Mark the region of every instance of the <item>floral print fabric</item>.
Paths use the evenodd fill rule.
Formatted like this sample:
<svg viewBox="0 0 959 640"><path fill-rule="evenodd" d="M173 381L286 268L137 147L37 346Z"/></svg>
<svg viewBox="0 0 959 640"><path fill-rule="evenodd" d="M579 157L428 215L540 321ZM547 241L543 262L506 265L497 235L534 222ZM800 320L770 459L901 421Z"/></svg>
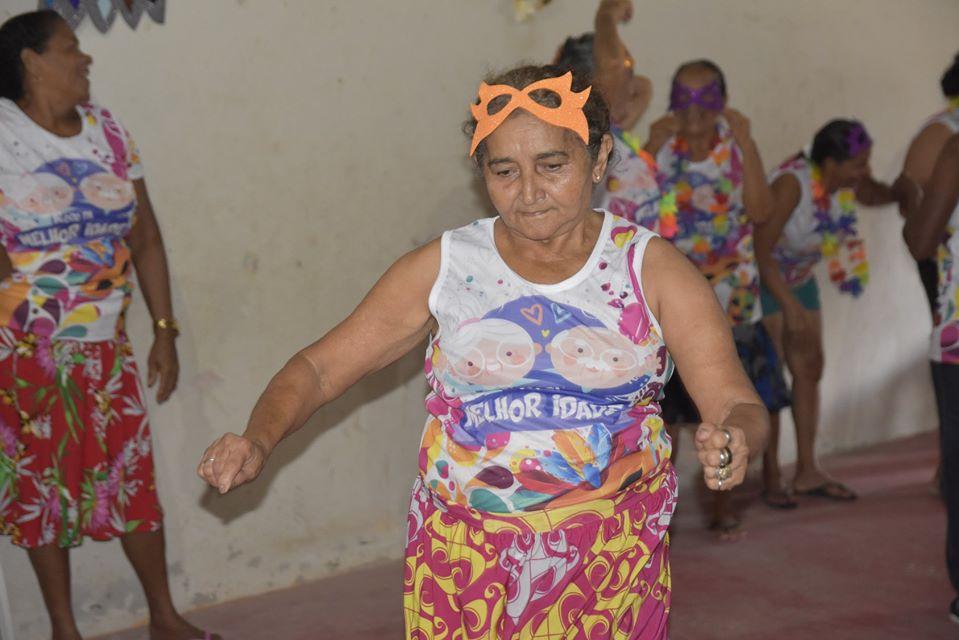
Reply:
<svg viewBox="0 0 959 640"><path fill-rule="evenodd" d="M156 493L149 425L132 350L123 335L114 341L92 343L73 340L53 340L0 327L0 528L16 545L31 548L43 545L77 546L86 536L101 541L129 532L159 530L162 516Z"/></svg>

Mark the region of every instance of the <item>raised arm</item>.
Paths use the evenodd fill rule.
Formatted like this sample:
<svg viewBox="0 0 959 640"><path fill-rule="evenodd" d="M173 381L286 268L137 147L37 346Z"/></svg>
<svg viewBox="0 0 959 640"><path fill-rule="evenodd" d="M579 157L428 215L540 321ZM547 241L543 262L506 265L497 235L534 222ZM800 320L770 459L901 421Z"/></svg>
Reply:
<svg viewBox="0 0 959 640"><path fill-rule="evenodd" d="M198 474L222 493L253 479L258 475L265 461L280 440L301 427L320 407L336 398L363 377L388 365L407 353L425 337L434 324L428 305L429 293L439 271L440 243L436 240L402 257L384 274L354 311L318 341L296 354L273 378L255 406L243 436L227 433L208 447L198 468Z"/></svg>
<svg viewBox="0 0 959 640"><path fill-rule="evenodd" d="M666 343L684 383L704 422L697 431L696 444L707 485L712 489L719 489L716 474L720 452L726 443L720 428L727 428L733 437L729 445L733 455L730 480L721 487L726 490L742 482L749 459L764 450L768 433L768 413L743 369L733 341L729 325L712 289L693 264L665 241L654 238L647 249L643 269L643 288L653 311L662 326Z"/></svg>
<svg viewBox="0 0 959 640"><path fill-rule="evenodd" d="M747 217L755 224L762 224L771 216L772 197L758 148L751 134L751 128L749 120L740 112L731 108L726 108L723 113L728 123L736 144L742 152L743 164L743 203Z"/></svg>
<svg viewBox="0 0 959 640"><path fill-rule="evenodd" d="M593 81L608 102L613 123L622 127L631 128L646 109L653 93L649 78L634 74L634 61L619 35L618 25L629 21L634 13L632 0L601 0L595 17L593 50L594 64Z"/></svg>
<svg viewBox="0 0 959 640"><path fill-rule="evenodd" d="M939 155L918 210L908 216L903 231L903 235L911 254L918 260L932 257L941 241L947 225L959 201L959 133L952 135L947 141Z"/></svg>

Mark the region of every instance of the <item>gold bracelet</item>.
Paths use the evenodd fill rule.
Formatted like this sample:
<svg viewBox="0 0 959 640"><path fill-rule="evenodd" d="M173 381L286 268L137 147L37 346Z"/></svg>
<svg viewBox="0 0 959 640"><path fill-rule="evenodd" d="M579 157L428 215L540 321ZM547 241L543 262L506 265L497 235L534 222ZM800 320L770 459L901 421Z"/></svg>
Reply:
<svg viewBox="0 0 959 640"><path fill-rule="evenodd" d="M180 332L179 326L175 319L169 318L161 318L156 320L154 324L156 328L166 330L170 330L177 334Z"/></svg>

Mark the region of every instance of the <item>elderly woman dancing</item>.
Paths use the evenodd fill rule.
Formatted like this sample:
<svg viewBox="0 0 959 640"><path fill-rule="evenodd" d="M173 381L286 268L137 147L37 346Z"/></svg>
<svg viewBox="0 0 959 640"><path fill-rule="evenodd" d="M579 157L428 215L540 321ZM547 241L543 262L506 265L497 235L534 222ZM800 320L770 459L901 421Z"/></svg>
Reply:
<svg viewBox="0 0 959 640"><path fill-rule="evenodd" d="M278 442L360 378L392 362L427 338L425 373L431 389L409 515L404 604L408 638L517 638L524 637L665 638L670 601L667 528L676 503L676 482L657 400L676 363L704 417L695 439L708 486L724 491L742 482L749 457L763 450L768 418L737 357L724 314L705 280L681 254L649 231L589 205L594 186L603 179L612 143L606 104L580 77L555 66L517 68L482 83L467 128L472 137L471 151L498 215L454 230L397 260L348 318L290 360L261 395L243 435L225 434L205 450L197 472L223 493L256 477Z"/></svg>

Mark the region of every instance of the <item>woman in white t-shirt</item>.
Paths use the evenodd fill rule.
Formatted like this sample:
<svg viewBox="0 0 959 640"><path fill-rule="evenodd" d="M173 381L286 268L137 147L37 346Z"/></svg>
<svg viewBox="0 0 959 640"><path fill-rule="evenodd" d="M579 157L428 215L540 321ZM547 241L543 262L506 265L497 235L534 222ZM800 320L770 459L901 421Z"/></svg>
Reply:
<svg viewBox="0 0 959 640"><path fill-rule="evenodd" d="M166 574L162 512L157 497L145 401L131 347L123 328L134 268L155 323L156 337L148 359L150 385L159 382L157 401L164 402L175 388L178 370L175 340L178 329L173 317L165 250L145 186L139 154L129 134L109 110L89 102L89 69L92 63L67 23L54 11L40 11L14 16L0 28L0 257L0 458L0 530L26 551L37 575L56 640L81 638L71 607L69 550L86 539L105 540L118 537L143 586L150 610L150 637L155 640L214 638L181 618L172 603Z"/></svg>

